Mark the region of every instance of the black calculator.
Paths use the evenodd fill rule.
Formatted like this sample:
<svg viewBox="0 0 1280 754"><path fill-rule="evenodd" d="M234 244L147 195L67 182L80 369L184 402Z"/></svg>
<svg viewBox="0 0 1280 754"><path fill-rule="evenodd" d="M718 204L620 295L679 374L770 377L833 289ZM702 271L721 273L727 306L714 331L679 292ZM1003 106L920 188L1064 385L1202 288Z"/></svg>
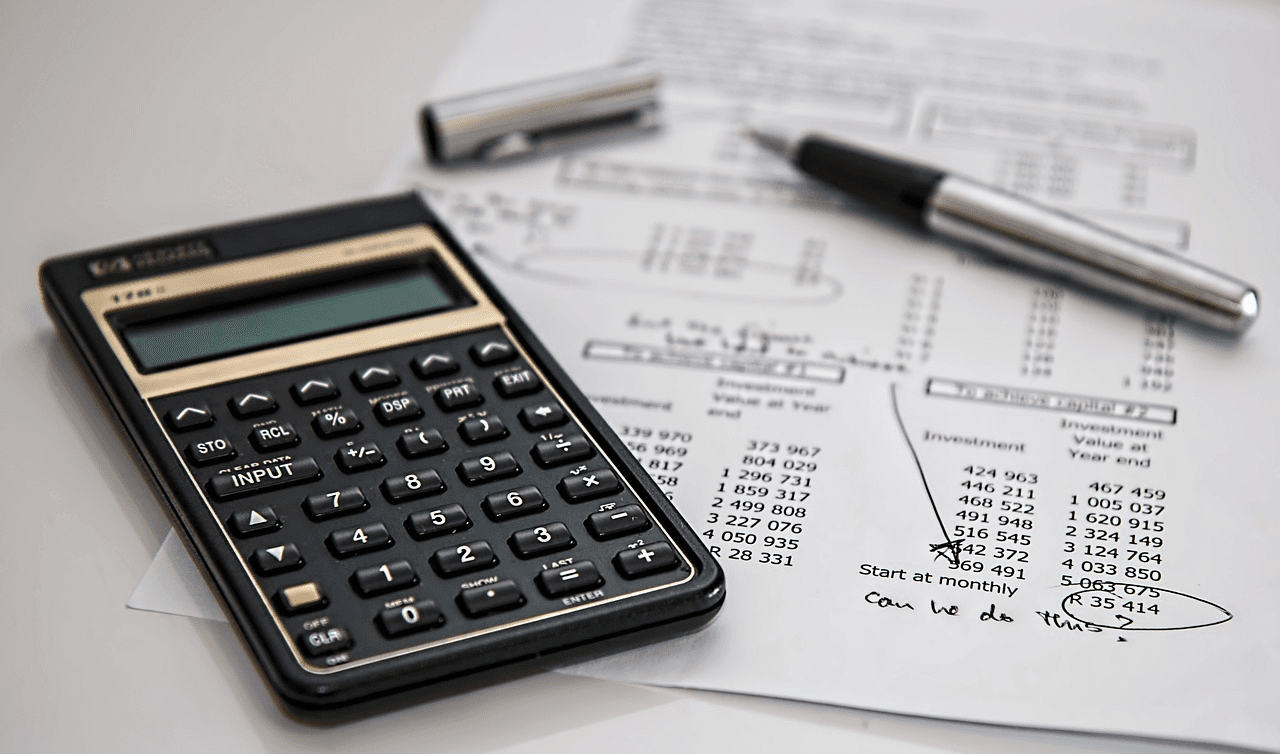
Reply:
<svg viewBox="0 0 1280 754"><path fill-rule="evenodd" d="M568 660L698 628L711 620L724 601L723 573L699 539L517 314L417 196L412 194L228 226L50 260L39 271L46 305L93 377L155 480L184 539L279 697L299 708L330 708L414 688L442 689L478 673Z"/></svg>

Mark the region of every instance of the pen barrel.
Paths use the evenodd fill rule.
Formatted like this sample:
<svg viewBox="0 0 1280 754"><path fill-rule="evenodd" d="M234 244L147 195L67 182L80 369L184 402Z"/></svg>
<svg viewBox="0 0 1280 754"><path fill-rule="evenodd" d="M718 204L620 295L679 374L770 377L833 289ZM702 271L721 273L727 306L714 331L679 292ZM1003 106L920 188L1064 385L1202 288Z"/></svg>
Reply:
<svg viewBox="0 0 1280 754"><path fill-rule="evenodd" d="M928 200L924 218L925 227L939 234L978 246L999 257L1066 278L1079 283L1212 328L1238 334L1244 332L1258 315L1258 293L1248 284L1148 244L1138 242L1084 220L958 176L949 175L939 182Z"/></svg>

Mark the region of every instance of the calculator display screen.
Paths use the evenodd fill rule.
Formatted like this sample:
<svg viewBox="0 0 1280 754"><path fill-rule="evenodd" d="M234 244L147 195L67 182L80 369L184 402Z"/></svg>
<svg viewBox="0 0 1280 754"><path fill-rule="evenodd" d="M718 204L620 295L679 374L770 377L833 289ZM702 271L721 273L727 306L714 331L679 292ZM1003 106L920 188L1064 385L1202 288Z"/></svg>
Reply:
<svg viewBox="0 0 1280 754"><path fill-rule="evenodd" d="M261 298L251 298L215 308L126 325L119 330L143 373L150 372L381 323L451 308L461 303L429 268L416 266Z"/></svg>

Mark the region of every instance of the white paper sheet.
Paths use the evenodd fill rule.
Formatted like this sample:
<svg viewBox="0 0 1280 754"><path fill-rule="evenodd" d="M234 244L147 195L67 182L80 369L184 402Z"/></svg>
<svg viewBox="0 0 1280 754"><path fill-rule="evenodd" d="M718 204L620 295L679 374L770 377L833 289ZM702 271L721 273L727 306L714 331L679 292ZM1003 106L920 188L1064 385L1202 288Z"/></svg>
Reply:
<svg viewBox="0 0 1280 754"><path fill-rule="evenodd" d="M721 558L731 597L710 630L680 641L581 667L580 672L626 680L764 694L948 718L1280 748L1280 650L1274 473L1280 340L1264 302L1275 287L1279 158L1274 143L1280 21L1274 8L1240 3L1091 3L660 2L494 4L438 85L443 96L644 53L663 68L667 126L662 135L543 161L490 169L429 171L414 144L402 151L382 188L417 187L460 236ZM816 128L943 165L1067 208L1249 279L1263 290L1263 320L1243 342L1226 342L1000 266L875 219L809 183L738 136L748 121Z"/></svg>

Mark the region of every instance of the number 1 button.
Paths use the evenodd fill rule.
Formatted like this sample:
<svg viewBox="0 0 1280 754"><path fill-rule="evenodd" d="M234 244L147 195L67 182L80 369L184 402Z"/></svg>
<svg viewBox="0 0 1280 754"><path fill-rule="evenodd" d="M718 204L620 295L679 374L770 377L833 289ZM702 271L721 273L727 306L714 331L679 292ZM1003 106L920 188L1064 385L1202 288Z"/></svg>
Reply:
<svg viewBox="0 0 1280 754"><path fill-rule="evenodd" d="M404 560L398 560L375 567L360 569L351 577L351 583L359 594L366 597L411 586L418 582L418 578L409 562Z"/></svg>

